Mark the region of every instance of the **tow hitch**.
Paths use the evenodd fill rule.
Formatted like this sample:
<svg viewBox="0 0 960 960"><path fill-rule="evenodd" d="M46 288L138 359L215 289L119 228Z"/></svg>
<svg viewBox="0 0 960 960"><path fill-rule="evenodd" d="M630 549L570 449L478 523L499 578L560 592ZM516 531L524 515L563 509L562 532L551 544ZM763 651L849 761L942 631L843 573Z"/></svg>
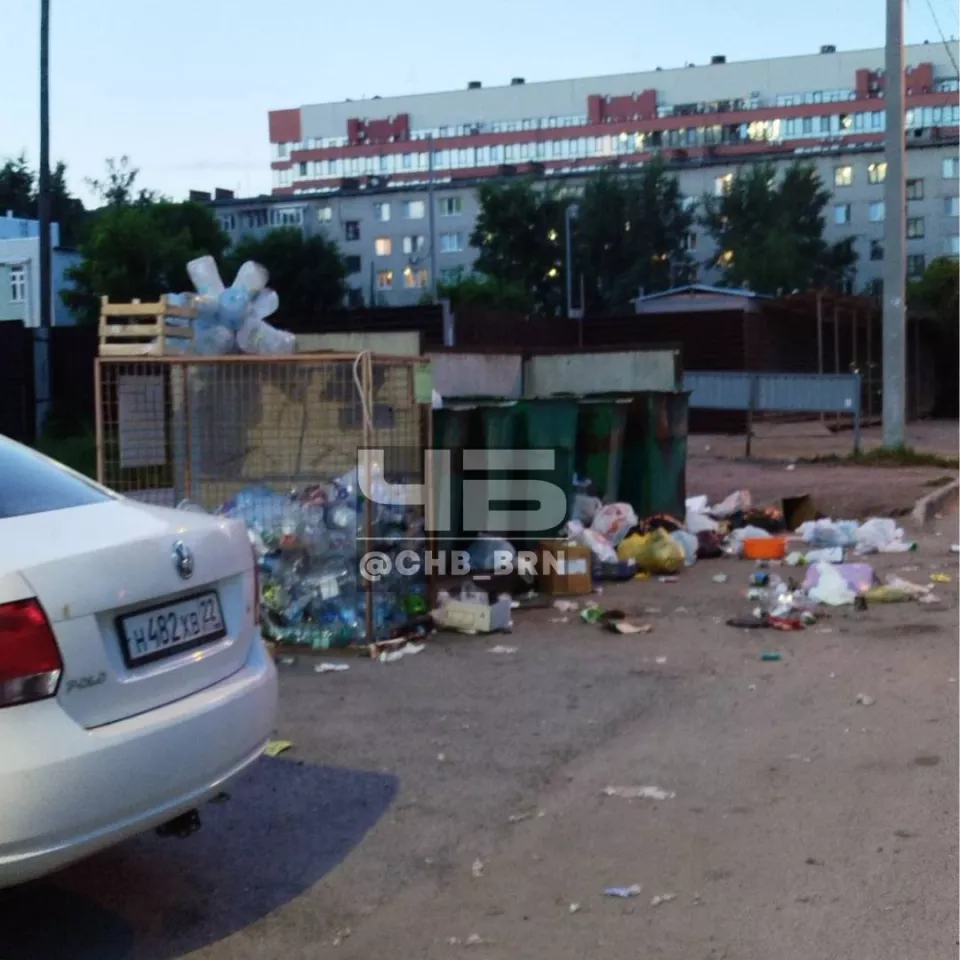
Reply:
<svg viewBox="0 0 960 960"><path fill-rule="evenodd" d="M184 839L190 836L201 828L201 822L198 811L194 809L183 814L163 824L156 829L157 835L163 837L175 837Z"/></svg>

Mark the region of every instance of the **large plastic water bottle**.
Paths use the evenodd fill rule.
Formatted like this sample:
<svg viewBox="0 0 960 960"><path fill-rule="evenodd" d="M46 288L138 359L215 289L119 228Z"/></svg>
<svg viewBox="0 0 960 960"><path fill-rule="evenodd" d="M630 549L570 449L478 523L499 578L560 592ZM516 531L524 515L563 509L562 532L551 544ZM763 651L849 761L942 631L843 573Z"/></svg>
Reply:
<svg viewBox="0 0 960 960"><path fill-rule="evenodd" d="M215 259L208 255L190 261L187 265L187 272L196 290L200 294L218 297L224 288Z"/></svg>

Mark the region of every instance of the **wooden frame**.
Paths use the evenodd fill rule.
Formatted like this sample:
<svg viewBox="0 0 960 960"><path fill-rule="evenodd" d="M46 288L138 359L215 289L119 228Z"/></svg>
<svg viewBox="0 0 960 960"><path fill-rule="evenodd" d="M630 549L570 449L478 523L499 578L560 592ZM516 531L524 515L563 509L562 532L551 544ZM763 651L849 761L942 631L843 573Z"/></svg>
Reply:
<svg viewBox="0 0 960 960"><path fill-rule="evenodd" d="M99 353L103 357L164 356L167 352L167 342L193 340L192 326L167 323L170 318L193 320L195 316L194 308L177 306L169 303L167 295L162 295L157 302L143 302L136 300L129 303L110 303L107 296L102 296L99 329L100 342ZM145 344L141 341L150 337L155 343Z"/></svg>

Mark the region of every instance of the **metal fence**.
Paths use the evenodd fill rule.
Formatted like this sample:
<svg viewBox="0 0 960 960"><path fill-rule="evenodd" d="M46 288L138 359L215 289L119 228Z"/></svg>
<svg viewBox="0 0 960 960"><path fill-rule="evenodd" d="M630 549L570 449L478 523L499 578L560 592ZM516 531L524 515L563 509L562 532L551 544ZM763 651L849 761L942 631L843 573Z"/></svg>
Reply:
<svg viewBox="0 0 960 960"><path fill-rule="evenodd" d="M688 372L684 376L684 389L690 393L689 409L742 411L747 413L746 456L751 453L752 417L757 413L773 412L840 413L853 417L853 447L855 454L860 449L861 377L857 374L744 373L740 372Z"/></svg>

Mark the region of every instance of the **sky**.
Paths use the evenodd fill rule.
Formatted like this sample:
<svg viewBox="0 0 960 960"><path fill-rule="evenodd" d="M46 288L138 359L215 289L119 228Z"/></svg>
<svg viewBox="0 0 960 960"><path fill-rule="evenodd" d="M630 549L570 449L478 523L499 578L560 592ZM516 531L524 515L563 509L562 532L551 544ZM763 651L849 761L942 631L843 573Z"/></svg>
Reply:
<svg viewBox="0 0 960 960"><path fill-rule="evenodd" d="M476 5L446 0L367 0L360 4L313 0L287 5L247 0L51 0L51 163L65 161L71 190L89 205L93 199L85 180L103 175L106 158L127 155L140 173L139 184L180 200L191 189L229 188L245 196L269 192L271 185L267 111L318 102L464 88L473 78L495 86L521 75L529 82L680 66L723 53L729 61L812 53L829 42L844 50L884 45L884 4L879 0L803 0L802 4L767 0L686 0L657 4L626 0L486 0ZM0 160L24 152L34 166L39 154L39 0L0 0L0 46L5 90L0 100ZM960 33L955 0L907 0L906 42L940 41L931 10L947 36Z"/></svg>

